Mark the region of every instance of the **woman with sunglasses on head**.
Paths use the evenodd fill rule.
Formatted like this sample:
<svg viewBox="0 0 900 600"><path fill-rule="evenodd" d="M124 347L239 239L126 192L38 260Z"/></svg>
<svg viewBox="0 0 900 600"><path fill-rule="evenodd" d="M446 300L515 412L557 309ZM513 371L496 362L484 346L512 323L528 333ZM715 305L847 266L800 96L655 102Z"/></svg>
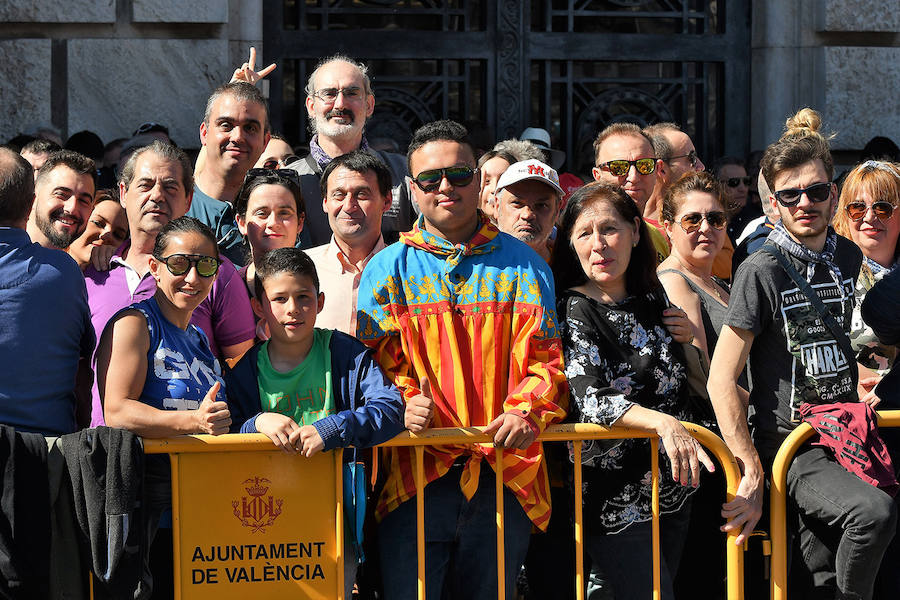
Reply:
<svg viewBox="0 0 900 600"><path fill-rule="evenodd" d="M661 559L662 599L672 599L672 580L681 557L690 511L690 498L698 482L701 464L713 471L713 463L679 420L695 421L697 416L689 401L687 375L682 346L668 333L661 314L669 303L655 273L656 256L637 206L619 186L596 182L574 191L565 210L552 263L556 281L563 346L574 414L578 421L612 427L632 427L658 433L666 453L660 464L659 495L661 518ZM594 441L583 442L585 549L618 598L649 598L652 572L649 548L651 533L651 510L650 443L643 438L610 442Z"/></svg>
<svg viewBox="0 0 900 600"><path fill-rule="evenodd" d="M295 246L305 220L305 209L296 172L291 170L259 168L249 170L235 200L234 208L238 227L249 246L249 261L239 271L251 297L255 296L255 265L269 250Z"/></svg>
<svg viewBox="0 0 900 600"><path fill-rule="evenodd" d="M220 367L202 330L190 323L192 313L208 294L217 275L220 262L215 236L210 228L189 216L169 221L158 235L148 266L157 286L153 296L119 311L108 323L100 339L97 354L97 378L106 425L130 430L141 437L157 438L188 434L223 434L228 432L231 424ZM145 459L144 496L144 513L148 548L152 544L163 513L171 507L169 462L164 456ZM148 598L153 584L147 559L134 598Z"/></svg>
<svg viewBox="0 0 900 600"><path fill-rule="evenodd" d="M900 253L900 216L897 209L900 204L900 164L888 162L869 160L851 170L844 181L837 210L833 219L833 227L837 233L852 240L862 251L864 260L856 285L856 298L851 325L851 341L859 369L859 398L876 407L880 401L874 390L875 386L890 369L897 355L897 347L881 344L870 328L861 318L860 308L867 291L897 266Z"/></svg>

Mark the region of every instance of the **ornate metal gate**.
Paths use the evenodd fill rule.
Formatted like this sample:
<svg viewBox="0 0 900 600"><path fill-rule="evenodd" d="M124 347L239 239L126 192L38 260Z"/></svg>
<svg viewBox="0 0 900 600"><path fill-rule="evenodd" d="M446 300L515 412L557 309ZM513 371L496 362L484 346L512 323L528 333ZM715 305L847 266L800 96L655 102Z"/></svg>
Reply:
<svg viewBox="0 0 900 600"><path fill-rule="evenodd" d="M264 59L280 63L270 89L273 123L293 141L306 139L305 81L320 58L340 51L369 64L377 108L368 126L368 136L394 139L402 152L416 126L444 116L484 127L496 139L517 136L525 126L540 126L550 131L556 145L569 155L568 170L581 172L592 163L591 141L599 130L615 120L631 120L640 124L671 120L683 125L707 160L723 154L744 154L749 148L749 0L711 0L264 0Z"/></svg>

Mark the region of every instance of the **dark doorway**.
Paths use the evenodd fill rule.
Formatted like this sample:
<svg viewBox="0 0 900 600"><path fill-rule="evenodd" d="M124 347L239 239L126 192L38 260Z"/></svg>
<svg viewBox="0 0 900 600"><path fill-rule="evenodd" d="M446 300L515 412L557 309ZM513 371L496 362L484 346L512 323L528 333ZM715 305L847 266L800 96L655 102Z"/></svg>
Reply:
<svg viewBox="0 0 900 600"><path fill-rule="evenodd" d="M549 129L556 145L568 153L567 170L581 172L592 163L591 141L598 131L613 121L628 120L641 124L674 120L691 135L705 160L726 154L744 155L749 148L750 50L749 0L727 0L706 0L264 0L264 60L280 63L270 87L273 124L294 142L307 139L304 85L319 58L340 52L369 64L377 108L367 128L367 137L391 139L403 153L411 133L424 122L446 117L482 126L496 140L517 136L527 125Z"/></svg>

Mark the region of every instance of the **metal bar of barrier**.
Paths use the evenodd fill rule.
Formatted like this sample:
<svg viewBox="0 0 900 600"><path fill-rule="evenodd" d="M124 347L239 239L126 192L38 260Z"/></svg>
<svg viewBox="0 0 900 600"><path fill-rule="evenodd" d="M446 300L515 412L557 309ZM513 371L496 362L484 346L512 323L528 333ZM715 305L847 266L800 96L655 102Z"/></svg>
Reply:
<svg viewBox="0 0 900 600"><path fill-rule="evenodd" d="M496 532L497 557L498 600L503 600L506 598L505 587L505 570L504 509L503 492L504 494L503 471L503 448L496 448L495 453L495 486L496 518L497 534Z"/></svg>
<svg viewBox="0 0 900 600"><path fill-rule="evenodd" d="M576 589L576 600L584 600L585 588L584 574L583 523L583 492L582 453L582 444L573 444L574 477L575 499L574 497L575 520L574 528L575 542L576 577L575 581Z"/></svg>
<svg viewBox="0 0 900 600"><path fill-rule="evenodd" d="M801 423L789 434L781 445L773 462L771 479L770 500L770 533L772 546L771 563L770 600L787 600L787 534L786 515L787 485L786 480L791 461L799 449L815 432L808 423ZM900 427L900 410L878 411L878 427Z"/></svg>
<svg viewBox="0 0 900 600"><path fill-rule="evenodd" d="M660 547L660 525L659 520L660 516L659 501L659 438L655 437L650 439L651 453L651 528L652 570L652 586L653 600L661 600Z"/></svg>
<svg viewBox="0 0 900 600"><path fill-rule="evenodd" d="M492 436L483 433L482 427L431 429L416 435L406 431L380 446L414 447L416 458L417 520L418 590L420 599L425 599L424 528L424 446L492 443ZM537 440L543 442L558 442L594 439L611 439L642 438L651 439L654 480L654 593L657 598L659 593L658 512L658 438L655 433L631 428L609 428L581 423L549 426ZM272 452L272 442L262 434L233 434L225 436L182 436L174 438L144 440L145 454L171 454L203 452L248 451ZM685 428L716 457L726 476L726 500L734 499L740 477L736 461L722 440L710 431L695 424L684 422ZM576 597L580 600L584 597L583 544L582 473L580 455L580 443L575 446L575 495ZM743 550L733 542L739 532L729 532L726 540L727 598L733 600L743 600ZM496 482L498 488L497 501L498 525L502 526L502 452ZM498 566L503 566L502 534L498 532ZM498 569L498 589L501 594L504 585L503 570ZM900 426L900 410L896 422Z"/></svg>

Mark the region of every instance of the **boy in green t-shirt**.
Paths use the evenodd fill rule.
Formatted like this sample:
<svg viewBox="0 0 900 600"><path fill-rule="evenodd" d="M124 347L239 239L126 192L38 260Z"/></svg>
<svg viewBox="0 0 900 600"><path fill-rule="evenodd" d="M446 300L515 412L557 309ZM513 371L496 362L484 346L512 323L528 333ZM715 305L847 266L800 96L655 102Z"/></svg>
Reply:
<svg viewBox="0 0 900 600"><path fill-rule="evenodd" d="M225 376L229 406L233 419L232 430L244 433L264 432L281 450L309 457L320 451L352 446L354 450L344 453L345 471L344 502L349 525L346 530L345 591L349 599L358 563L362 561L362 515L365 511L362 469L356 470L358 449L376 445L392 438L403 430L404 405L399 390L388 381L366 347L356 339L339 331L315 329L316 314L322 310L324 299L313 262L303 251L295 248L283 248L269 251L256 266L256 298L251 301L256 314L267 322L270 340L255 345Z"/></svg>
<svg viewBox="0 0 900 600"><path fill-rule="evenodd" d="M396 387L387 380L365 346L354 338L338 331L315 328L316 316L325 304L314 265L304 252L295 248L283 248L268 252L256 267L256 297L251 301L256 314L267 323L271 338L253 347L226 376L226 387L234 420L233 429L239 428L241 433L262 432L284 451L309 457L320 451L343 447L363 448L387 441L405 429L403 423L404 404Z"/></svg>

